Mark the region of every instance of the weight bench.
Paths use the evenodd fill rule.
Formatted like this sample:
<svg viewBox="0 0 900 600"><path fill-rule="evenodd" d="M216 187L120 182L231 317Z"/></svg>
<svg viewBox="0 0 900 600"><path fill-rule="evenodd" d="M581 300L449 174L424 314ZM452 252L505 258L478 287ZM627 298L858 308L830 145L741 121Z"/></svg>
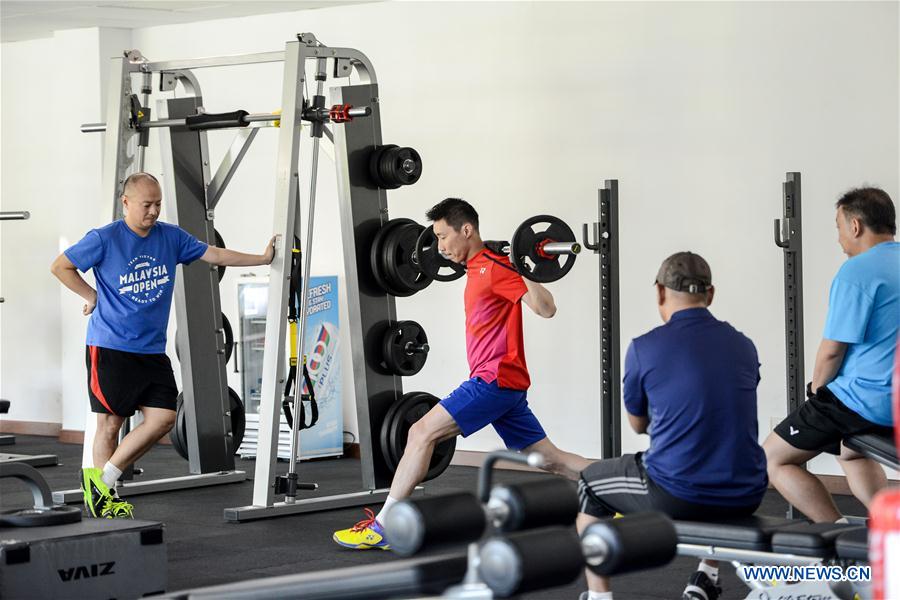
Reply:
<svg viewBox="0 0 900 600"><path fill-rule="evenodd" d="M893 470L900 471L900 462L895 441L891 436L874 433L865 433L845 438L842 443L850 449L866 456Z"/></svg>
<svg viewBox="0 0 900 600"><path fill-rule="evenodd" d="M839 558L847 562L868 563L868 529L860 527L843 533L839 535L835 543L836 553Z"/></svg>
<svg viewBox="0 0 900 600"><path fill-rule="evenodd" d="M867 562L867 531L865 527L852 524L818 523L763 516L754 516L723 522L707 522L675 521L679 555L705 559L732 562L738 575L751 590L746 599L769 597L766 591L778 584L780 591L789 589L794 596L805 594L819 595L824 598L835 597L828 594L839 592L825 581L808 581L791 584L780 582L746 580L742 575L741 566L810 566L839 563L850 564Z"/></svg>

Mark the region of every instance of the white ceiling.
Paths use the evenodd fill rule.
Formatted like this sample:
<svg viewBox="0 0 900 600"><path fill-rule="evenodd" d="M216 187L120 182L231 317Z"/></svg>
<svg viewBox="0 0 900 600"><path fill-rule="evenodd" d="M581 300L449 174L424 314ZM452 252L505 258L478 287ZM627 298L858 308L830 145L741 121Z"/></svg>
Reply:
<svg viewBox="0 0 900 600"><path fill-rule="evenodd" d="M88 27L135 28L302 10L369 2L374 0L259 0L249 1L207 0L203 1L163 0L154 1L132 0L83 1L75 0L0 0L0 42L10 42L52 36L52 31Z"/></svg>

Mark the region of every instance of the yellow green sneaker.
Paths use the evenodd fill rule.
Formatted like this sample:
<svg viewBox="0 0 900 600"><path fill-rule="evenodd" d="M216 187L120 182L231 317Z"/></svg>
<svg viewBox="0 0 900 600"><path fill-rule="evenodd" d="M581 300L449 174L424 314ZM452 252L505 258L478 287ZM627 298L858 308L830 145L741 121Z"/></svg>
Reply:
<svg viewBox="0 0 900 600"><path fill-rule="evenodd" d="M365 507L364 511L367 518L357 523L352 528L336 531L333 535L333 541L343 547L360 550L376 549L389 550L390 546L385 539L383 527L378 523L372 510Z"/></svg>
<svg viewBox="0 0 900 600"><path fill-rule="evenodd" d="M129 518L133 519L133 505L130 503L122 500L116 496L111 496L105 502L102 513L106 518L120 519Z"/></svg>
<svg viewBox="0 0 900 600"><path fill-rule="evenodd" d="M84 497L84 504L89 516L97 518L111 518L104 511L108 501L112 499L112 494L109 488L102 480L102 470L98 468L85 468L82 470L81 487Z"/></svg>

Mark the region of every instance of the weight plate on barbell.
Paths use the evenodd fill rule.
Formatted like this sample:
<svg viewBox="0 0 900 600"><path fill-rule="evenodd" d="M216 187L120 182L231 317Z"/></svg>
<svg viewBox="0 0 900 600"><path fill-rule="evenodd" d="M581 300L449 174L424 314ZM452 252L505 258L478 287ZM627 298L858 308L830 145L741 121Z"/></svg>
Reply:
<svg viewBox="0 0 900 600"><path fill-rule="evenodd" d="M384 333L382 346L383 354L383 364L389 373L401 376L411 376L417 374L423 367L426 361L428 352L428 339L421 325L414 321L406 320L388 326Z"/></svg>
<svg viewBox="0 0 900 600"><path fill-rule="evenodd" d="M577 242L576 237L567 224L558 218L550 215L538 215L525 220L516 230L510 243L510 260L522 276L539 283L547 283L559 280L569 272L575 263L576 255L572 254L549 256L542 256L540 250L543 244L553 242Z"/></svg>
<svg viewBox="0 0 900 600"><path fill-rule="evenodd" d="M403 296L408 296L428 287L433 280L422 272L416 264L415 248L420 233L425 229L419 223L397 224L384 239L381 255L381 263L382 269L393 289L404 292Z"/></svg>
<svg viewBox="0 0 900 600"><path fill-rule="evenodd" d="M433 231L433 226L429 226L423 230L416 241L414 262L424 275L434 280L446 282L458 279L466 273L465 265L454 263L439 253L437 239Z"/></svg>

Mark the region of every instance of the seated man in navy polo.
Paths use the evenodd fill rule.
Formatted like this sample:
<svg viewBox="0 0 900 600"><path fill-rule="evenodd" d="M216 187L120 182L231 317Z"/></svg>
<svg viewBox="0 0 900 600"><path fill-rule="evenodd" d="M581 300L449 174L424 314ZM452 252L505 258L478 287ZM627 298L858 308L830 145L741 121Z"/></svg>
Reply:
<svg viewBox="0 0 900 600"><path fill-rule="evenodd" d="M717 320L708 309L714 294L709 264L697 254L682 251L665 259L654 282L659 312L664 324L633 340L626 352L623 397L630 425L636 432L650 434L649 450L596 462L583 471L579 482L580 510L577 525L580 532L595 521L621 513L656 510L682 520L715 520L752 515L760 504L767 487L765 455L758 442L757 393L760 366L753 342L726 322ZM702 561L682 594L685 599L714 600L720 593L717 562ZM612 599L608 580L587 571L589 591L581 595L583 600Z"/></svg>

